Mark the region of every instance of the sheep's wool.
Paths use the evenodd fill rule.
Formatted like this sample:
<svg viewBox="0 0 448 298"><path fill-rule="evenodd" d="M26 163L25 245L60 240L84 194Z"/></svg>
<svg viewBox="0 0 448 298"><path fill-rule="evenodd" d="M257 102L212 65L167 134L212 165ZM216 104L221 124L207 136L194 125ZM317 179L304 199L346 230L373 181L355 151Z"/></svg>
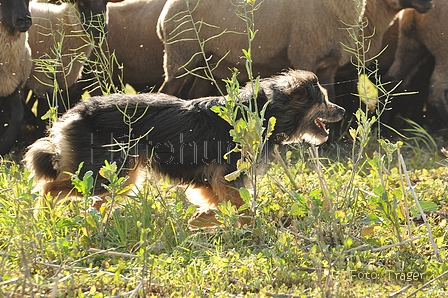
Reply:
<svg viewBox="0 0 448 298"><path fill-rule="evenodd" d="M0 97L4 97L9 95L15 91L18 87L22 87L27 79L30 73L32 65L31 58L30 49L27 42L28 34L26 33L17 33L12 35L4 26L0 25Z"/></svg>
<svg viewBox="0 0 448 298"><path fill-rule="evenodd" d="M56 5L48 3L37 3L32 1L29 8L32 16L33 25L29 30L29 42L31 49L32 60L51 61L55 67L55 73L49 73L46 67L39 63L35 63L32 72L30 79L26 82L26 87L33 90L34 94L41 96L47 93L52 94L55 76L59 86L72 86L81 75L82 67L82 60L89 56L93 46L90 42L83 29L78 16L79 13L74 5L66 3L60 5Z"/></svg>

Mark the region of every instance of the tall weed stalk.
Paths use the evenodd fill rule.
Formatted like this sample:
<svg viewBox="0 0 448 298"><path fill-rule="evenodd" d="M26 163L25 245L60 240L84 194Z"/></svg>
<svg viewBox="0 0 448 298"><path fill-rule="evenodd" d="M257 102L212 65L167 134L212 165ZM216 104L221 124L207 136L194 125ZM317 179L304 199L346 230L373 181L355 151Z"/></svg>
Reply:
<svg viewBox="0 0 448 298"><path fill-rule="evenodd" d="M358 89L359 107L355 114L356 128L350 128L349 132L353 141L352 150L352 159L353 163L350 180L347 185L344 197L346 208L352 205L358 205L356 201L359 191L365 191L356 186L355 179L365 165L369 165L373 171L374 175L379 181L378 185L373 186L373 192L368 195L370 205L376 209L369 216L370 220L366 220L371 224L380 224L387 228L389 228L400 244L403 242L402 229L402 221L407 222L407 227L409 238L412 233L408 217L409 213L407 199L408 194L404 188L405 182L401 170L405 166L399 150L403 145L402 140L394 143L382 138L381 131L383 126L381 122L381 116L388 108L388 104L392 96L399 96L403 94L394 93L399 84L392 87L386 86L391 83L383 83L378 73L378 65L377 58L382 52L367 60L366 55L370 47L370 40L373 36L366 36L365 30L369 24L367 18L362 18L360 22L354 25L347 25L347 31L355 43L355 47L344 45L345 49L352 54L353 59L352 64L356 67L358 75ZM436 142L420 127L413 125L412 131L428 147L433 147ZM399 168L401 189L391 185L389 181L396 171L392 166L393 158L397 151L399 160L395 160ZM371 141L376 141L376 150L370 158L366 152L366 149Z"/></svg>
<svg viewBox="0 0 448 298"><path fill-rule="evenodd" d="M243 173L248 175L253 191L253 198L257 198L257 166L264 161L263 156L268 139L274 128L275 124L275 118L265 120L264 116L268 103L262 107L258 107L257 98L259 83L259 78L254 77L252 69L252 43L256 35L254 13L261 4L254 1L242 1L234 4L237 9L237 14L243 23L246 33L229 31L225 29L220 33L202 41L200 34L203 27L214 27L213 25L193 18L193 13L200 1L194 7L190 7L190 2L186 0L187 10L175 16L175 20L181 24L171 34L170 42L198 41L200 49L183 67L186 75L191 75L203 79L210 80L217 87L219 92L223 94L213 75L213 71L218 67L220 63L226 56L220 58L214 67L209 65L205 49L207 42L212 39L219 38L227 33L247 34L247 49L241 49L245 63L245 68L254 96L246 101L239 97L238 70L234 69L227 80L223 80L226 84L227 100L225 106L217 106L212 109L233 127L230 133L236 145L231 152L237 152L241 154L241 158L238 162L236 171L227 175L225 178L230 181L236 179ZM247 206L255 211L256 203L251 198L247 189L241 188L240 193ZM187 69L187 64L197 56L201 56L205 66L198 67L193 69ZM191 39L175 39L181 34L188 31L193 31L195 37ZM189 24L185 27L180 26Z"/></svg>

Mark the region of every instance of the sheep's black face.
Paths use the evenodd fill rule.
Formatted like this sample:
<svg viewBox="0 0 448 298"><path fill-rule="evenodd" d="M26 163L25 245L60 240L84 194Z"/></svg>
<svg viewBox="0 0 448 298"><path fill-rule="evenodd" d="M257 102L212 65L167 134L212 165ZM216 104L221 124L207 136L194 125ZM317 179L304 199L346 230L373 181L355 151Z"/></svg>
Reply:
<svg viewBox="0 0 448 298"><path fill-rule="evenodd" d="M429 11L433 6L433 1L431 0L399 0L399 4L400 4L402 8L413 8L420 13L425 13Z"/></svg>
<svg viewBox="0 0 448 298"><path fill-rule="evenodd" d="M274 116L277 120L273 134L274 142L279 143L287 143L305 141L314 145L319 145L323 143L328 139L329 131L326 124L340 121L346 111L341 107L328 101L327 91L319 84L316 74L306 71L293 70L285 73L282 81L278 78L270 85L271 92L264 87L263 89L269 102L267 113L267 117Z"/></svg>
<svg viewBox="0 0 448 298"><path fill-rule="evenodd" d="M107 26L105 18L106 8L106 4L109 2L120 2L124 0L77 0L76 2L78 10L81 16L81 20L83 25L86 32L90 32L94 38L96 38L107 32Z"/></svg>
<svg viewBox="0 0 448 298"><path fill-rule="evenodd" d="M107 28L105 19L106 5L107 2L104 0L78 0L76 4L81 17L81 21L83 25L85 31L88 32L95 38L99 37L103 33L107 32Z"/></svg>
<svg viewBox="0 0 448 298"><path fill-rule="evenodd" d="M29 0L0 0L0 19L1 23L9 27L11 32L13 33L17 31L22 32L26 32L32 24L31 17L29 10Z"/></svg>

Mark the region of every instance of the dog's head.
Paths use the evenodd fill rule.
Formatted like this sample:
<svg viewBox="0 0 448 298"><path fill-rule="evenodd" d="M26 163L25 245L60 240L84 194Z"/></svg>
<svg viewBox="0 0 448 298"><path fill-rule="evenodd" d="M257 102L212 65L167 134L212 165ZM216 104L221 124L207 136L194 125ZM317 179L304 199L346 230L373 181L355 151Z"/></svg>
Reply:
<svg viewBox="0 0 448 298"><path fill-rule="evenodd" d="M328 100L327 91L319 84L317 76L313 72L298 70L290 70L280 75L260 81L259 101L270 101L266 111L266 118L273 116L277 119L272 137L275 143L288 143L304 141L314 145L319 145L323 143L328 139L329 131L326 125L328 123L336 122L341 120L345 111L342 107L332 103Z"/></svg>

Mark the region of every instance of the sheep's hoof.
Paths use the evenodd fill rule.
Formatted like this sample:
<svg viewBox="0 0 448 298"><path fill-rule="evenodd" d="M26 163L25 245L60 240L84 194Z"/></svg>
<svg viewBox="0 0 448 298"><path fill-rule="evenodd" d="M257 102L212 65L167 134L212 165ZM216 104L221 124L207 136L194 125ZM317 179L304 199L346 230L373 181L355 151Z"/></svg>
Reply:
<svg viewBox="0 0 448 298"><path fill-rule="evenodd" d="M195 213L189 221L190 229L194 230L202 228L211 228L216 227L222 225L222 223L216 219L215 212L214 210L210 209L211 210L203 211L199 211Z"/></svg>

